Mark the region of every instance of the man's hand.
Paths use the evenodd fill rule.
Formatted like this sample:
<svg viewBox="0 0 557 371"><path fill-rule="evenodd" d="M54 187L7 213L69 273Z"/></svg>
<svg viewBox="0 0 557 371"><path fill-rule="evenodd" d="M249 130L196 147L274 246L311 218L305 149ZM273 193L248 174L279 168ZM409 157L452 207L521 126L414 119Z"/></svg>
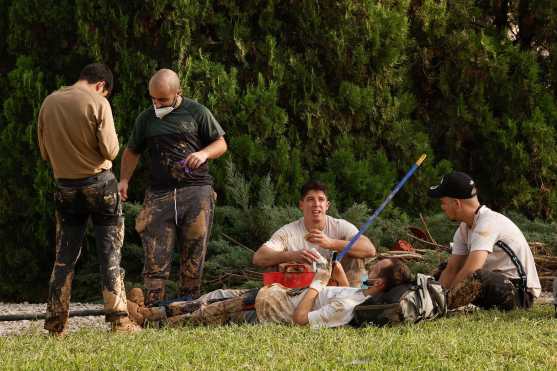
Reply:
<svg viewBox="0 0 557 371"><path fill-rule="evenodd" d="M185 161L186 166L191 169L196 169L206 162L208 158L208 155L203 151L200 151L189 154L186 158Z"/></svg>
<svg viewBox="0 0 557 371"><path fill-rule="evenodd" d="M118 184L118 191L120 195L122 201L126 201L128 197L127 193L128 187L128 181L126 180L121 180Z"/></svg>
<svg viewBox="0 0 557 371"><path fill-rule="evenodd" d="M289 252L290 256L289 260L297 263L306 264L310 264L310 265L314 262L318 261L320 259L320 255L319 254L309 250L302 250L300 251L295 251Z"/></svg>
<svg viewBox="0 0 557 371"><path fill-rule="evenodd" d="M326 249L333 250L334 248L334 240L330 238L322 231L318 229L312 229L305 237L305 239L309 242L317 245L321 247Z"/></svg>
<svg viewBox="0 0 557 371"><path fill-rule="evenodd" d="M327 286L329 281L331 277L332 269L332 265L323 258L321 256L321 263L317 264L317 268L312 282L309 287L319 292L325 287Z"/></svg>

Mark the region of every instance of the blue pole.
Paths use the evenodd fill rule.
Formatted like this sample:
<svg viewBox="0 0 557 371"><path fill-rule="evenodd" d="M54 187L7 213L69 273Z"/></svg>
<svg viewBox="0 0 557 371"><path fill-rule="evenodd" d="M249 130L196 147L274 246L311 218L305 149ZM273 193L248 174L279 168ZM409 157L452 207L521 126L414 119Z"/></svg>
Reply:
<svg viewBox="0 0 557 371"><path fill-rule="evenodd" d="M336 261L340 261L349 251L361 235L367 230L377 217L383 210L389 202L393 199L396 194L413 174L426 158L426 154L422 154L418 160L414 163L410 169L403 178L396 186L379 207L375 211L371 217L367 220L365 224L361 226L358 232L348 243L343 249L336 257Z"/></svg>

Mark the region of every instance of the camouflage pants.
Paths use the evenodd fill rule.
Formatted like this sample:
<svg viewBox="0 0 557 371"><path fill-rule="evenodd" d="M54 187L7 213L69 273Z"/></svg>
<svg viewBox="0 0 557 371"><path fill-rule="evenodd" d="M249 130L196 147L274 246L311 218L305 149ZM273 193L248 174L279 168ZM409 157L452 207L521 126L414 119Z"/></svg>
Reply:
<svg viewBox="0 0 557 371"><path fill-rule="evenodd" d="M511 310L520 307L529 308L532 304L532 296L527 292L524 303L518 291L516 282L508 278L501 273L480 269L448 291L447 298L449 310L471 303L484 309L497 308L501 310Z"/></svg>
<svg viewBox="0 0 557 371"><path fill-rule="evenodd" d="M173 250L176 244L180 253L180 261L179 296L199 297L200 287L208 241L211 229L216 195L211 186L190 186L163 193L146 192L144 206L136 220L136 229L141 236L145 254L144 271L144 284L147 292L145 305L151 305L165 298L165 285L170 275Z"/></svg>
<svg viewBox="0 0 557 371"><path fill-rule="evenodd" d="M234 323L253 323L257 322L257 317L253 308L255 303L255 299L259 289L245 289L243 290L217 290L205 295L196 301L188 302L179 302L171 303L166 310L169 324L174 325L192 324L193 325L222 325Z"/></svg>
<svg viewBox="0 0 557 371"><path fill-rule="evenodd" d="M47 330L58 332L63 331L67 322L72 283L75 265L79 258L88 220L90 216L93 223L100 269L102 276L102 290L107 321L113 321L123 316L127 316L127 309L125 291L123 281L123 271L120 266L121 252L124 235L124 224L116 179L110 171L106 171L95 176L80 180L59 180L57 189L55 193L56 215L56 258L50 280L49 293L45 326Z"/></svg>

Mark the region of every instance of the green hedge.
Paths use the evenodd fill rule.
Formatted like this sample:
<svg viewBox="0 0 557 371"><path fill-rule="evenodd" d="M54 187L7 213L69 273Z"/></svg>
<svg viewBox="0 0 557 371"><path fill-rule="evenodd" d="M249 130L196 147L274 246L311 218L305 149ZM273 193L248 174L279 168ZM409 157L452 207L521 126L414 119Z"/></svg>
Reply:
<svg viewBox="0 0 557 371"><path fill-rule="evenodd" d="M338 210L347 210L355 201L374 208L422 151L429 155L427 162L396 200L394 205L410 215L439 207L424 196L425 188L452 167L467 171L478 180L483 201L497 208L514 208L531 218L556 219L556 186L557 60L555 56L557 7L554 1L448 1L444 0L328 1L303 0L265 1L191 1L23 0L0 0L0 92L2 107L0 114L0 294L2 299L43 299L53 257L53 182L50 169L39 157L36 141L36 115L45 96L62 85L73 83L83 65L95 61L107 63L115 73L116 87L111 101L121 142L125 146L136 115L148 105L147 81L156 68L169 67L180 73L185 94L208 106L226 130L230 149L225 158L211 163L220 205L234 205L237 196L227 187L227 161L232 161L237 172L246 176L244 192L255 201L266 184L272 184L272 205L282 208L296 204L299 186L312 175L331 184L331 196ZM131 201L141 202L146 182L146 168L139 167L131 185ZM131 250L141 255L137 236L130 232L125 237ZM90 253L82 264L87 267L94 257Z"/></svg>

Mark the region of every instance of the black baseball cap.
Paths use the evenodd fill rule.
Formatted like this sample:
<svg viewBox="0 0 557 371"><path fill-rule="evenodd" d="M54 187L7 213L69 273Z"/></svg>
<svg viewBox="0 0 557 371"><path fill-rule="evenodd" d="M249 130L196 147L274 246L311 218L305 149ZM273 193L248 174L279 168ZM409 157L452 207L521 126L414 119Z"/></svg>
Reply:
<svg viewBox="0 0 557 371"><path fill-rule="evenodd" d="M476 190L475 183L469 175L465 173L456 171L444 176L441 180L440 184L429 187L428 195L434 198L449 197L459 199L468 199L476 196Z"/></svg>

